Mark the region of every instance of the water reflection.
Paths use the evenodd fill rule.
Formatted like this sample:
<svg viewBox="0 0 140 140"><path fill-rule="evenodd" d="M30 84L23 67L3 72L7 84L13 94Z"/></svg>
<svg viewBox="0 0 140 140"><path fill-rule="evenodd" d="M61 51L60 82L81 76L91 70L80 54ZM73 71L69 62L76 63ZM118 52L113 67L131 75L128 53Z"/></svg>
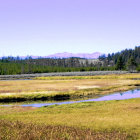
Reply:
<svg viewBox="0 0 140 140"><path fill-rule="evenodd" d="M57 105L67 104L78 103L83 102L98 101L102 101L117 100L122 100L134 98L140 98L140 89L135 89L137 90L132 90L121 93L123 92L120 93L117 93L109 95L104 96L99 98L94 99L90 99L77 101L67 101L63 102L49 103L42 103L28 104L24 104L20 106L26 107L30 107L28 106L33 107L40 107L44 106Z"/></svg>

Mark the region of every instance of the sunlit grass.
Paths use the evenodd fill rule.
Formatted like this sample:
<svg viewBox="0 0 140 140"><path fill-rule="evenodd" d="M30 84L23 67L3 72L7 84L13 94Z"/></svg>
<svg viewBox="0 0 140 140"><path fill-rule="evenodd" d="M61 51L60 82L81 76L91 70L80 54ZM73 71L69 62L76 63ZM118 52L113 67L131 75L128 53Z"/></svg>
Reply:
<svg viewBox="0 0 140 140"><path fill-rule="evenodd" d="M37 77L33 79L42 80L64 80L79 79L133 79L140 78L140 74L138 73L136 74L118 74L106 75L102 75L88 76L61 76L47 77Z"/></svg>
<svg viewBox="0 0 140 140"><path fill-rule="evenodd" d="M136 139L136 136L140 138L140 121L139 117L140 111L140 99L129 99L131 100L115 101L93 102L64 105L59 105L61 106L56 105L47 107L37 108L39 109L32 108L12 107L0 107L0 120L15 121L19 121L26 124L27 123L32 123L38 125L45 124L43 125L58 126L66 126L79 129L90 129L91 131L98 132L118 132L133 136L133 139Z"/></svg>
<svg viewBox="0 0 140 140"><path fill-rule="evenodd" d="M123 92L131 89L135 89L137 87L136 85L135 87L136 83L132 83L134 84L124 85L120 85L110 86L98 88L84 89L72 91L64 92L65 91L59 92L43 92L23 93L17 94L19 93L5 94L1 94L0 97L0 102L17 102L28 101L45 100L61 100L76 99L85 98L83 97L92 98L90 97L94 98L116 92ZM139 84L140 83L137 83L138 86Z"/></svg>
<svg viewBox="0 0 140 140"><path fill-rule="evenodd" d="M55 105L41 108L25 107L14 106L8 107L0 107L0 139L6 138L7 140L16 139L18 140L23 139L50 139L54 140L61 139L91 139L104 140L108 139L111 140L140 139L140 121L139 117L140 113L140 98L136 99L117 101L91 102L84 103L80 103L65 105ZM140 84L140 74L125 74L123 75L113 75L97 76L63 77L46 77L42 80L18 81L0 81L0 101L3 102L7 100L9 102L16 100L17 101L21 101L50 100L55 100L59 98L64 99L65 96L68 99L77 99L85 97L93 97L95 98L102 95L105 95L116 92L122 92L128 90L137 88Z"/></svg>
<svg viewBox="0 0 140 140"><path fill-rule="evenodd" d="M123 74L119 75L112 75L92 76L72 76L62 77L64 76L58 77L46 77L36 78L39 79L44 79L42 80L30 80L24 81L26 80L12 81L0 81L0 102L21 101L25 101L30 100L28 101L34 100L32 101L39 100L56 100L61 98L62 100L67 99L71 99L87 97L97 97L100 95L104 95L115 92L122 92L128 90L133 89L139 86L140 86L140 82L139 77L140 79L140 74ZM134 79L139 79L137 80L132 80Z"/></svg>

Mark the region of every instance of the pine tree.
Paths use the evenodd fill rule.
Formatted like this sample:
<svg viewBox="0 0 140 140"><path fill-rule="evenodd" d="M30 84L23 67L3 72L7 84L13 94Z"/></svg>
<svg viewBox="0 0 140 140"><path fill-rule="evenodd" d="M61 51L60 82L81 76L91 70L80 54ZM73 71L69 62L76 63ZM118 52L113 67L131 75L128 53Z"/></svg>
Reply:
<svg viewBox="0 0 140 140"><path fill-rule="evenodd" d="M127 69L130 71L132 71L136 70L137 65L135 60L133 56L132 55L128 61L127 65Z"/></svg>
<svg viewBox="0 0 140 140"><path fill-rule="evenodd" d="M119 56L117 60L116 68L117 70L121 70L124 69L124 63L122 57L123 56Z"/></svg>

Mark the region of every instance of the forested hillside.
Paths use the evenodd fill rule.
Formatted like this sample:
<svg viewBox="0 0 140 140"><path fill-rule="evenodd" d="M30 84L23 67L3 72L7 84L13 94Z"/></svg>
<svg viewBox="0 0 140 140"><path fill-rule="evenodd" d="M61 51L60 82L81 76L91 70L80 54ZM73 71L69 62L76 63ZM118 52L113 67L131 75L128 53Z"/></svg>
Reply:
<svg viewBox="0 0 140 140"><path fill-rule="evenodd" d="M108 55L106 58L103 56L100 57L100 60L104 62L103 65L104 66L110 67L115 66L115 69L118 70L140 70L140 46L136 46L134 50L132 49L126 49L120 52L109 54Z"/></svg>
<svg viewBox="0 0 140 140"><path fill-rule="evenodd" d="M74 58L56 59L44 58L32 59L31 57L27 57L27 58L23 60L19 57L3 57L0 61L0 75L20 74L37 73L59 72L63 72L82 71L89 71L108 70L126 70L133 71L137 70L140 71L140 46L134 48L134 50L130 49L127 49L120 52L110 54L109 53L107 57L104 55L100 56L99 59L88 59Z"/></svg>

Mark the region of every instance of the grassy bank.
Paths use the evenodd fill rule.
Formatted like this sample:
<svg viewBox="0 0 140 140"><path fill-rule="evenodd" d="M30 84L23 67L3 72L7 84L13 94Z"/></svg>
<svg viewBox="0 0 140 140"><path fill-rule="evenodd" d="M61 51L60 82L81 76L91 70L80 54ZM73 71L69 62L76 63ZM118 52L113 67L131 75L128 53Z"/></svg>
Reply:
<svg viewBox="0 0 140 140"><path fill-rule="evenodd" d="M103 75L88 76L61 76L47 77L37 77L33 79L40 80L67 80L78 79L76 80L81 79L140 79L140 73L135 73L137 74L133 73L135 74L117 74Z"/></svg>
<svg viewBox="0 0 140 140"><path fill-rule="evenodd" d="M121 75L117 75L87 76L77 76L57 77L39 77L34 80L24 81L26 80L12 81L0 81L0 102L17 102L26 101L47 100L60 100L77 99L85 97L89 98L94 97L98 97L102 95L105 95L110 93L128 91L126 90L134 89L140 86L140 82L139 77L140 79L140 74L125 74Z"/></svg>
<svg viewBox="0 0 140 140"><path fill-rule="evenodd" d="M39 101L37 100L44 101L58 101L74 99L89 98L96 98L101 96L110 94L116 92L123 92L125 91L134 89L138 87L140 85L133 83L135 84L127 85L123 85L111 86L99 88L89 89L79 90L75 91L61 92L45 92L45 90L42 94L42 92L30 93L26 93L14 94L16 93L8 94L1 94L0 97L0 102L2 103L15 102L32 101Z"/></svg>
<svg viewBox="0 0 140 140"><path fill-rule="evenodd" d="M42 108L16 107L0 107L0 136L2 137L7 136L7 139L14 138L20 138L29 139L34 138L38 139L41 137L45 139L45 137L49 139L94 139L101 140L108 139L117 140L136 139L140 139L140 121L139 117L140 111L140 99L129 99L131 100L116 101L96 102L80 103L67 105L43 107Z"/></svg>

